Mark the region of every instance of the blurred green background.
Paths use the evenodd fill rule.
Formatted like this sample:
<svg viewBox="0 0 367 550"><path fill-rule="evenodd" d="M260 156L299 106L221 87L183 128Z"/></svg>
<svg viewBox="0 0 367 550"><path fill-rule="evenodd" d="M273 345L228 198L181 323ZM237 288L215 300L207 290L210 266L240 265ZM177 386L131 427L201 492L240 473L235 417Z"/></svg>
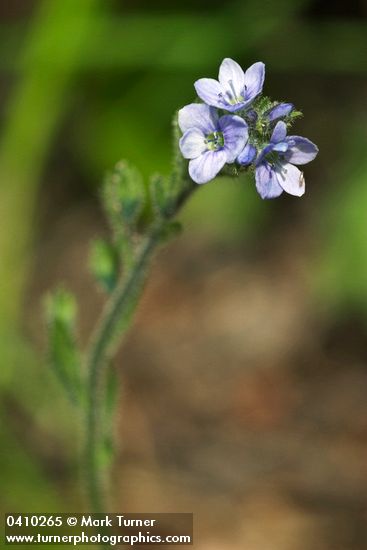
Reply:
<svg viewBox="0 0 367 550"><path fill-rule="evenodd" d="M321 149L316 161L305 167L307 193L301 200L286 196L274 201L261 201L251 179L221 179L201 188L181 215L186 232L159 255L132 333L115 362L123 387L116 437L118 444L115 504L116 511L195 511L198 548L362 550L366 548L367 480L367 326L367 92L366 3L312 0L185 0L0 0L0 87L1 109L0 168L0 467L0 511L77 511L82 509L75 457L80 437L75 416L44 361L44 331L41 306L42 294L61 280L80 298L80 339L84 343L104 299L94 287L86 266L90 239L107 230L98 201L98 189L105 172L120 158L130 159L146 177L155 172L169 173L171 158L171 119L176 109L194 100L193 81L203 76L215 77L222 58L234 57L244 68L261 59L266 65L265 93L275 99L291 101L305 113L294 132L312 139Z"/></svg>

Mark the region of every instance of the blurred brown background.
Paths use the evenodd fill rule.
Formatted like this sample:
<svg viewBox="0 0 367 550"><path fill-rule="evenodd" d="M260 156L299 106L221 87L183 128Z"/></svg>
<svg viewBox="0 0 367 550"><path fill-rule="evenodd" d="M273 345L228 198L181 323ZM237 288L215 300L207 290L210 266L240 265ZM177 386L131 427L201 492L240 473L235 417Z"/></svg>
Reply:
<svg viewBox="0 0 367 550"><path fill-rule="evenodd" d="M170 124L174 110L194 100L193 81L202 76L215 76L222 57L233 57L245 68L259 59L266 63L265 93L275 99L291 101L305 113L294 129L319 145L320 155L305 170L307 193L301 200L286 196L274 201L261 201L250 178L238 180L220 179L201 188L182 213L185 232L158 254L134 326L114 363L122 385L116 434L118 456L114 470L114 512L195 512L195 548L202 550L364 550L367 546L367 213L366 96L367 89L366 8L365 2L324 2L320 0L241 1L95 0L0 0L0 87L1 109L0 172L0 382L1 386L0 511L77 511L82 509L75 457L80 436L75 415L43 360L44 336L41 302L43 294L61 281L78 296L80 305L80 339L85 342L104 300L87 269L90 239L107 231L97 195L104 174L119 158L128 158L145 174L170 171Z"/></svg>

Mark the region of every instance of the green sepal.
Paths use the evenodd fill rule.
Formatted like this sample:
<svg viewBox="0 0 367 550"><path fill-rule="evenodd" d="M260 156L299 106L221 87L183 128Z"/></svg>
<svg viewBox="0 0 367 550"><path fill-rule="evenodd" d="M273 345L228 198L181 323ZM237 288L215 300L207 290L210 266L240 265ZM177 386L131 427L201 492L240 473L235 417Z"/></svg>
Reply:
<svg viewBox="0 0 367 550"><path fill-rule="evenodd" d="M97 239L92 242L90 251L89 262L89 266L92 273L103 289L108 292L112 292L116 285L119 273L119 266L120 264L118 251L115 246L101 239Z"/></svg>
<svg viewBox="0 0 367 550"><path fill-rule="evenodd" d="M270 100L272 99L267 96L260 96L253 102L252 107L252 109L254 109L260 118L269 110L280 103L281 102Z"/></svg>
<svg viewBox="0 0 367 550"><path fill-rule="evenodd" d="M294 110L289 113L289 114L285 119L286 124L288 129L291 128L295 121L302 117L303 117L303 113L301 111L297 110Z"/></svg>
<svg viewBox="0 0 367 550"><path fill-rule="evenodd" d="M50 364L59 378L67 392L70 399L75 403L79 402L81 397L80 356L76 341L76 329L75 331L77 309L75 300L72 294L63 289L59 289L45 297L45 310L48 333L48 359Z"/></svg>

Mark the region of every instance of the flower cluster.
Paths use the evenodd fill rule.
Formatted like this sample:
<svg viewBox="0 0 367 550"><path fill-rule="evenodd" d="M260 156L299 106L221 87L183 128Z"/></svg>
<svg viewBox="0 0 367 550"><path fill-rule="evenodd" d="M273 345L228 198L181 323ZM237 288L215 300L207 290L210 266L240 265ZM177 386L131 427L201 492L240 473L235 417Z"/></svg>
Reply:
<svg viewBox="0 0 367 550"><path fill-rule="evenodd" d="M178 124L183 134L179 143L180 149L184 158L189 159L189 173L194 182L201 184L206 183L215 178L226 165L232 165L232 173L237 174L241 171L251 169L255 172L256 187L261 197L270 199L277 197L284 191L292 195L301 196L305 191L305 181L302 173L295 165L305 164L313 160L318 152L317 146L307 139L299 136L287 135L287 130L301 113L290 103L274 102L262 95L265 73L265 65L261 62L255 63L245 71L232 59L225 58L219 68L219 79L202 78L195 82L195 88L198 96L205 103L193 103L182 108L178 114Z"/></svg>

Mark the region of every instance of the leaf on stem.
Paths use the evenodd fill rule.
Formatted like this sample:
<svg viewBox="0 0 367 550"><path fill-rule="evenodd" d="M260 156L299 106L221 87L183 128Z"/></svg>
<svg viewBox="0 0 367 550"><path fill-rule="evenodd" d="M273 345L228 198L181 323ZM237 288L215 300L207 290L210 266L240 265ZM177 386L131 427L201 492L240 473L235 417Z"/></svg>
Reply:
<svg viewBox="0 0 367 550"><path fill-rule="evenodd" d="M76 342L75 328L76 312L76 303L73 295L63 289L58 289L46 297L45 304L46 317L48 332L48 355L49 361L65 388L71 400L75 403L79 401L81 397L80 357Z"/></svg>
<svg viewBox="0 0 367 550"><path fill-rule="evenodd" d="M92 242L90 251L89 262L90 269L95 278L104 290L110 293L115 288L119 273L119 264L120 264L118 251L117 251L115 246L101 239L97 239Z"/></svg>
<svg viewBox="0 0 367 550"><path fill-rule="evenodd" d="M138 170L124 161L120 161L115 167L113 171L107 175L103 188L102 198L106 213L113 229L116 233L119 239L122 233L128 236L135 231L146 202L146 192L142 176Z"/></svg>
<svg viewBox="0 0 367 550"><path fill-rule="evenodd" d="M169 214L169 210L171 202L172 195L169 183L169 179L159 174L156 174L152 176L150 183L150 187L154 212L156 216L162 218L166 218Z"/></svg>

